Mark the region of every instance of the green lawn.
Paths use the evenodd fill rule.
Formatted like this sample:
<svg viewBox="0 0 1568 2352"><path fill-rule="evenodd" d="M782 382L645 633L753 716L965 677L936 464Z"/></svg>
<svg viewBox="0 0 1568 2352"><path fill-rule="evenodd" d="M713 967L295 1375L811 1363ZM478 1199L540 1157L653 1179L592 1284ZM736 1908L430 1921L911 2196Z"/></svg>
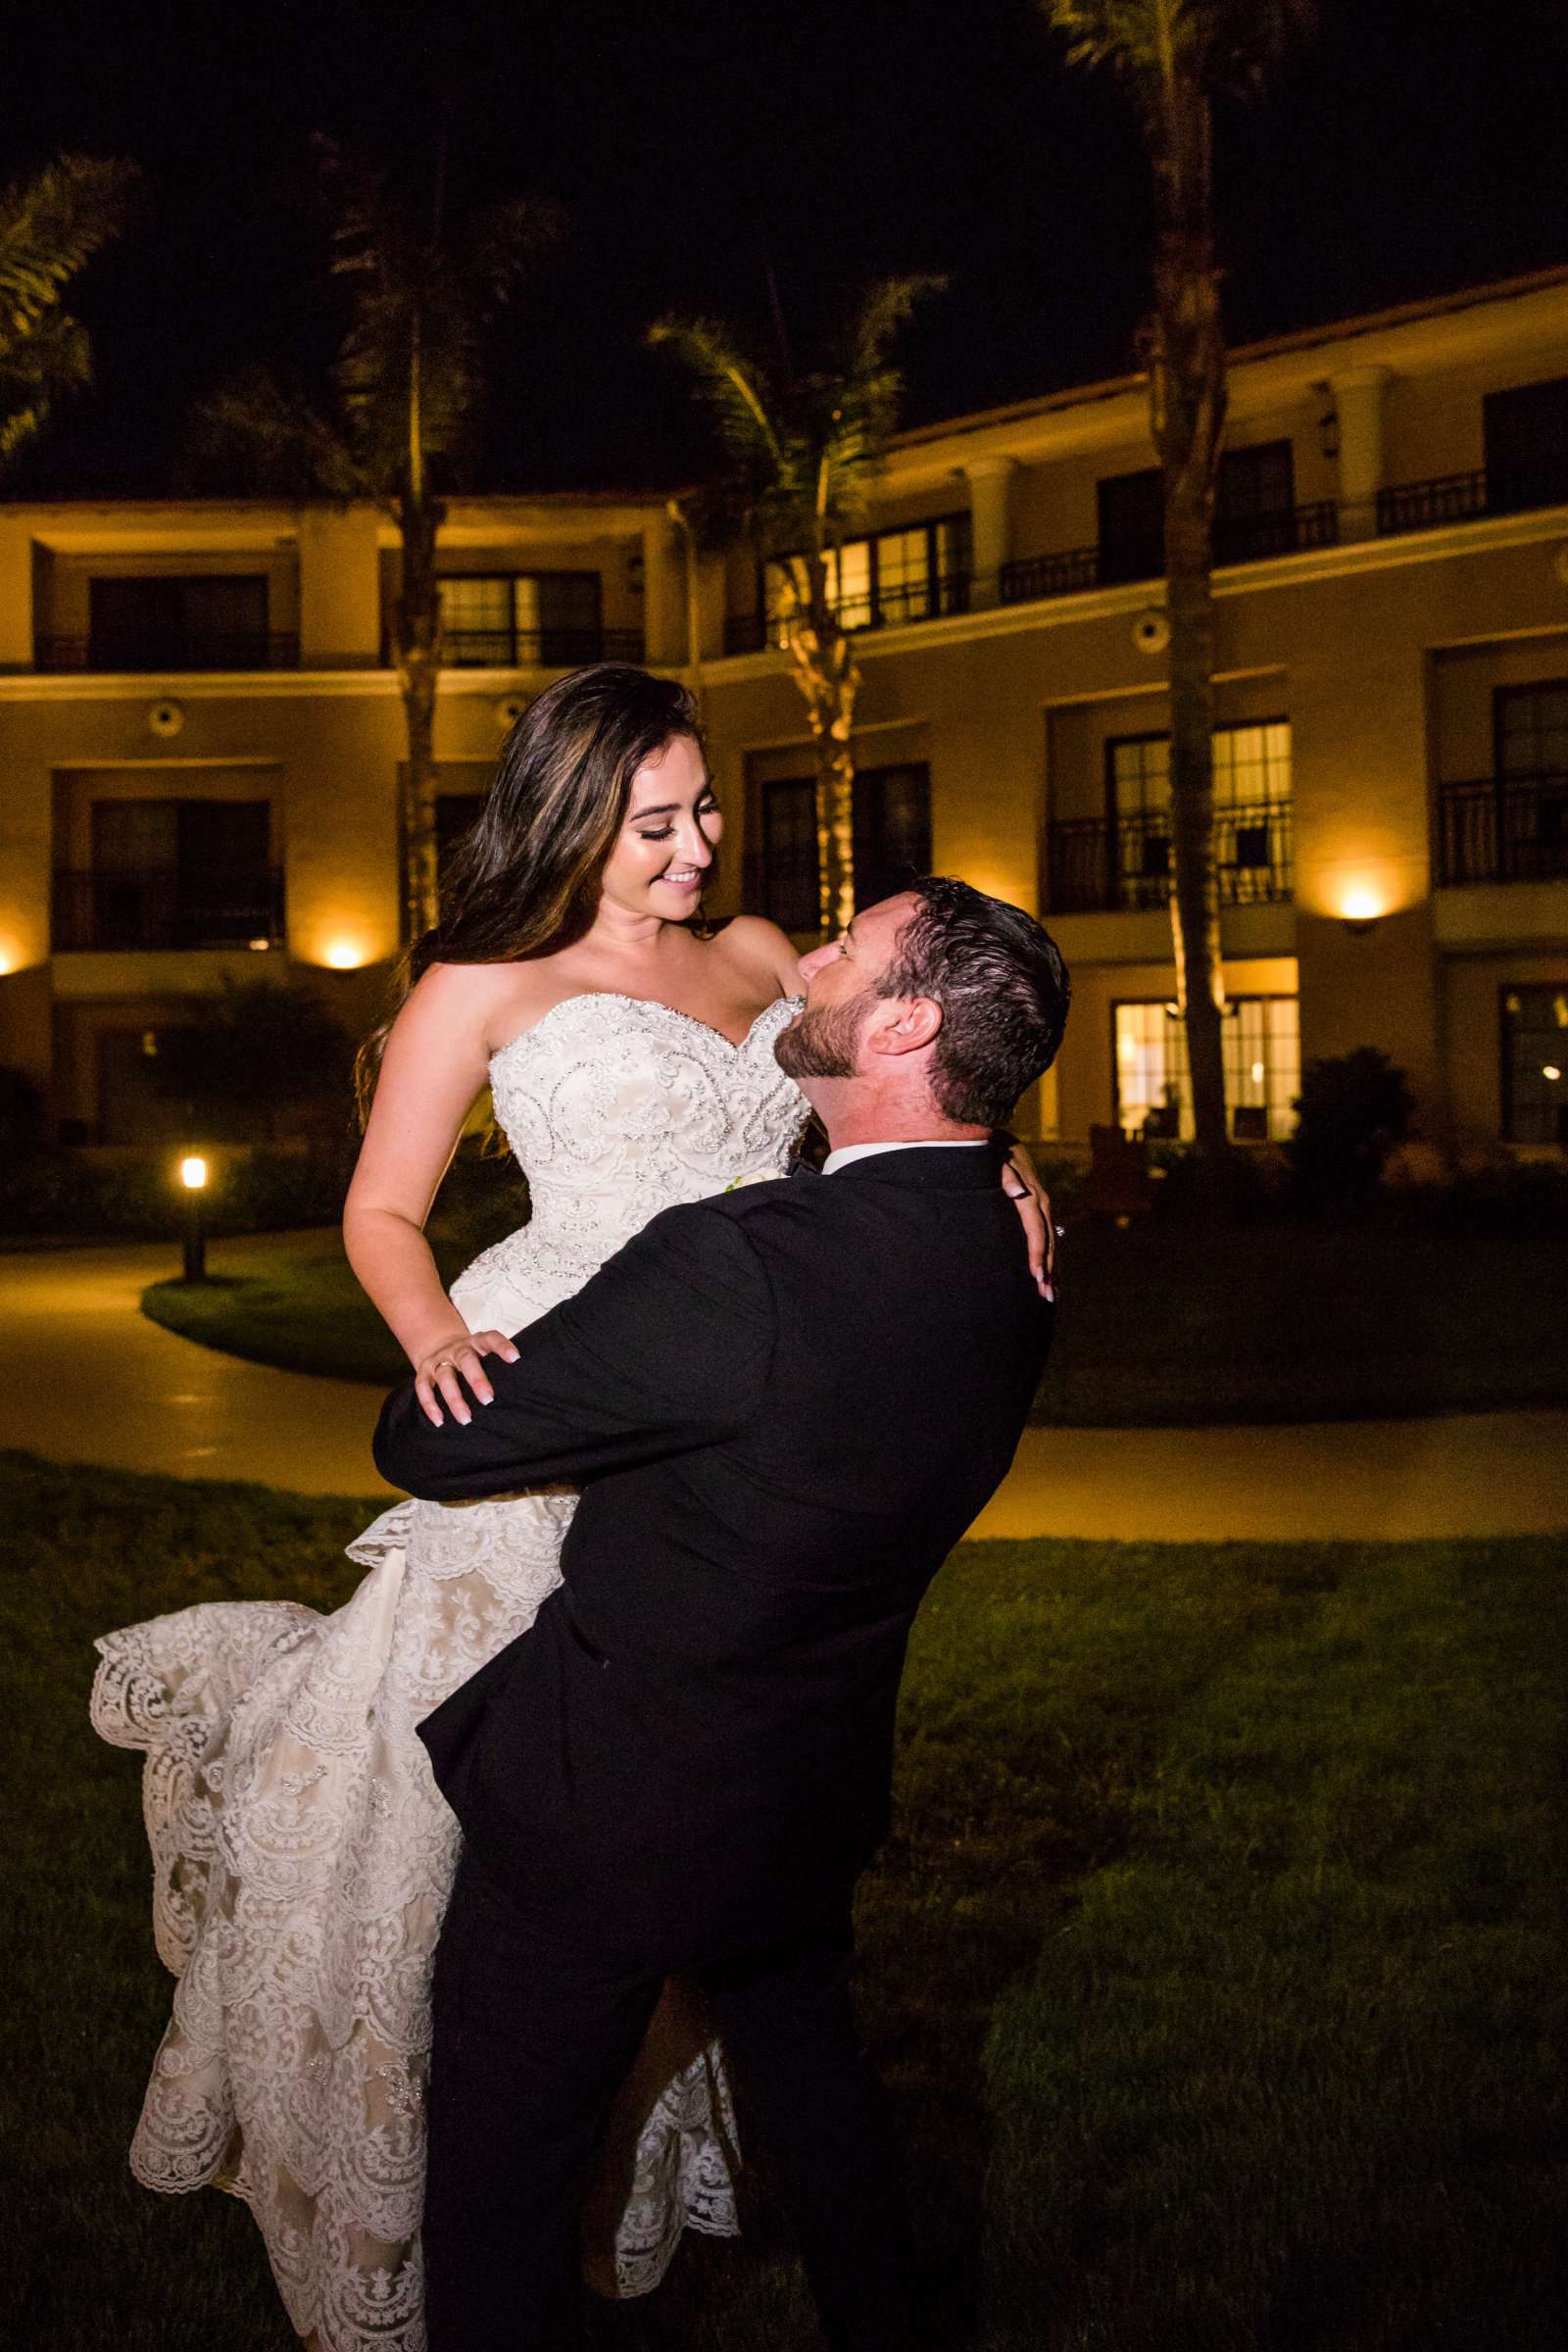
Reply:
<svg viewBox="0 0 1568 2352"><path fill-rule="evenodd" d="M865 2018L898 2103L926 2264L934 2343L970 2352L1558 2352L1568 2319L1565 1928L1563 1545L1520 1544L1202 1547L1000 1544L963 1546L943 1573L915 1632L904 1709L899 1828L862 1900ZM199 1597L296 1594L330 1603L356 1575L339 1551L369 1506L0 1459L0 1581L10 1828L7 2065L0 2079L8 2272L23 2299L9 2337L51 2352L287 2352L249 2217L220 2196L161 2201L130 2182L122 2155L168 1997L151 1946L135 1759L95 1744L83 1721L94 1630ZM652 2352L805 2352L813 2340L762 2171L749 2177L747 2245L693 2244L648 2313Z"/></svg>
<svg viewBox="0 0 1568 2352"><path fill-rule="evenodd" d="M1179 1424L1350 1417L1568 1401L1568 1238L1466 1241L1370 1226L1254 1225L1205 1237L1171 1220L1130 1229L1075 1226L1062 1243L1059 1332L1038 1417L1063 1425ZM162 1283L144 1295L145 1311L189 1338L269 1363L390 1385L407 1371L400 1351L352 1278L334 1236L280 1236L268 1274L203 1286Z"/></svg>

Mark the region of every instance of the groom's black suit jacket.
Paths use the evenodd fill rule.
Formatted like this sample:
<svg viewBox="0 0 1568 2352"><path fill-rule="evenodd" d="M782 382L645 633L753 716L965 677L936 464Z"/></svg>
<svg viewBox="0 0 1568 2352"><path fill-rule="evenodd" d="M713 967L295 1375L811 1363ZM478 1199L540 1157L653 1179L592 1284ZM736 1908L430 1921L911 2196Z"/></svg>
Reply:
<svg viewBox="0 0 1568 2352"><path fill-rule="evenodd" d="M449 1503L562 1481L583 1490L561 1560L564 1581L536 1621L420 1727L437 1778L479 1860L571 1945L678 1963L726 1958L801 1932L851 1886L887 1825L895 1713L908 1629L930 1579L1007 1471L1046 1356L1053 1315L1028 1277L1022 1232L990 1149L902 1150L665 1211L572 1298L518 1335L519 1361L487 1364L496 1397L465 1426L431 1427L407 1385L386 1402L374 1444L381 1473L416 1494Z"/></svg>

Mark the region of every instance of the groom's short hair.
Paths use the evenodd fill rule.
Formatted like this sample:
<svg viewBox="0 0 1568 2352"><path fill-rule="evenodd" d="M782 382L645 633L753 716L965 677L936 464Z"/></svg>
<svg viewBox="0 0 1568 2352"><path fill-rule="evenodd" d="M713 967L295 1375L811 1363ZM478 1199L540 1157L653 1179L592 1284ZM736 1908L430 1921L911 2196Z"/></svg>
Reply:
<svg viewBox="0 0 1568 2352"><path fill-rule="evenodd" d="M874 986L878 998L928 998L940 1006L943 1017L932 1062L932 1090L941 1111L957 1123L1004 1127L1020 1096L1052 1063L1061 1043L1070 998L1070 978L1062 956L1046 929L1027 913L954 877L929 877L911 885L916 904L900 933L891 959Z"/></svg>

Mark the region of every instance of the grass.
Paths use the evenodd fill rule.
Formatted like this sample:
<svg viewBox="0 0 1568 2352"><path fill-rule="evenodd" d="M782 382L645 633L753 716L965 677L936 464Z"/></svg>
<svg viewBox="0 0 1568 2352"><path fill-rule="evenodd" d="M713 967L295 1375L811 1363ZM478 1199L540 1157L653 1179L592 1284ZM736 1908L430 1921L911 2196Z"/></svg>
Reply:
<svg viewBox="0 0 1568 2352"><path fill-rule="evenodd" d="M1514 1544L1281 1546L964 1545L946 1568L915 1630L903 1714L899 1826L861 1899L865 2019L898 2105L925 2261L933 2343L970 2352L1557 2352L1568 2316L1564 1927L1562 1544ZM0 1655L10 1808L8 2064L0 2075L0 2162L21 2337L43 2352L287 2352L288 2338L247 2215L220 2196L162 2201L130 2182L122 2155L168 2001L151 1949L134 1759L94 1743L83 1717L94 1631L199 1597L298 1595L330 1606L357 1574L339 1553L368 1506L0 1459L0 1592L10 1620ZM651 2352L803 2352L814 2339L761 2168L748 2176L746 2246L692 2244L644 2317Z"/></svg>
<svg viewBox="0 0 1568 2352"><path fill-rule="evenodd" d="M1112 1426L1347 1418L1562 1402L1568 1398L1568 1237L1467 1240L1369 1226L1254 1225L1204 1238L1171 1220L1119 1232L1110 1226L1074 1226L1062 1245L1060 1326L1037 1417L1061 1425ZM167 1281L146 1292L142 1306L152 1318L203 1344L284 1367L391 1386L407 1372L400 1350L351 1276L333 1236L280 1236L267 1273L196 1286ZM456 1241L445 1244L449 1276L465 1258Z"/></svg>

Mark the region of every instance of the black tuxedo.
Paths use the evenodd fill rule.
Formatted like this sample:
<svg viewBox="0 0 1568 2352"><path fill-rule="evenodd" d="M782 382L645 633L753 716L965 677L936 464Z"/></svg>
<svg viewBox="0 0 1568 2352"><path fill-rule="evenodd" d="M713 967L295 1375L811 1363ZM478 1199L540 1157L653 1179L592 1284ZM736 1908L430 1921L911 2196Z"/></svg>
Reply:
<svg viewBox="0 0 1568 2352"><path fill-rule="evenodd" d="M908 1627L931 1577L1005 1474L1045 1359L1052 1316L1029 1280L1018 1218L986 1150L902 1150L665 1212L567 1302L519 1335L519 1362L489 1365L496 1396L466 1427L431 1428L407 1386L384 1408L374 1450L387 1478L443 1502L563 1481L582 1488L554 1592L533 1627L430 1717L420 1732L466 1836L466 1858L438 1961L428 2252L433 2348L554 2344L564 2304L547 2302L598 2118L667 1969L691 1970L709 1984L745 2073L767 2077L770 2000L789 2055L759 2102L776 2136L805 2138L793 2168L811 2273L833 2342L858 2346L899 2342L897 2258L867 2242L895 2230L870 2103L847 2022L847 1911L854 1881L886 1827L894 1718ZM531 2176L496 2206L494 2261L514 2270L508 2294L469 2310L485 2234L473 2218L500 2161ZM847 2221L809 2212L829 2106L857 2144L834 2157L861 2205ZM543 2012L499 2099L505 2060L496 2010ZM540 2284L519 2294L514 2254L531 2231ZM515 2128L515 2153L499 2161L500 2106ZM536 2105L519 2082L552 2075ZM820 2041L825 2079L805 2084Z"/></svg>

